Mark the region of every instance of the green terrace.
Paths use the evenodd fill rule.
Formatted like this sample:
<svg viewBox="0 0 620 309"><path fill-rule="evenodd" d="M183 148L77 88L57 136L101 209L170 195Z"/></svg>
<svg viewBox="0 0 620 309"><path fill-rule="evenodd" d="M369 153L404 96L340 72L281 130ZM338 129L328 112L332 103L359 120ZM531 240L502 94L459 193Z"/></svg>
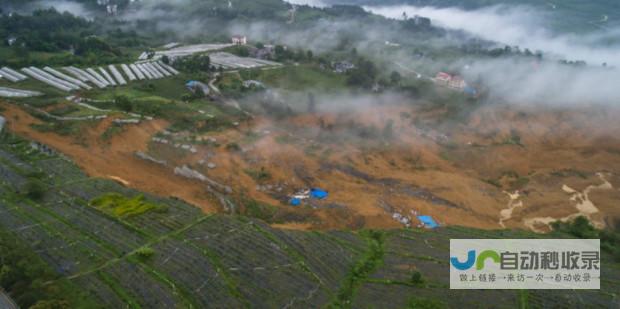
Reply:
<svg viewBox="0 0 620 309"><path fill-rule="evenodd" d="M74 164L62 157L40 153L26 141L5 131L0 137L0 258L2 265L0 283L9 296L24 308L34 305L79 308L116 308L299 307L358 308L452 308L473 307L506 308L548 307L560 304L567 307L613 307L618 305L620 286L620 259L617 250L617 234L597 231L587 224L559 226L557 232L547 235L517 230L480 230L458 227L444 227L433 230L407 229L379 231L299 231L275 229L256 218L238 215L206 215L196 208L181 201L144 194L124 187L113 181L86 177ZM602 237L603 249L601 290L576 291L450 290L448 272L449 238L567 238L575 237Z"/></svg>

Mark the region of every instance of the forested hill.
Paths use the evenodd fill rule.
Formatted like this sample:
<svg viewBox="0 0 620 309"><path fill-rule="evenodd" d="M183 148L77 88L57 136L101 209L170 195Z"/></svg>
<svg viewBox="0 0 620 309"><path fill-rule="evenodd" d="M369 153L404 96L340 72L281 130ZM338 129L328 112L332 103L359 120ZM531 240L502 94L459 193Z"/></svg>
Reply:
<svg viewBox="0 0 620 309"><path fill-rule="evenodd" d="M540 11L548 13L550 17L549 21L555 31L562 32L584 32L598 30L602 28L612 28L620 26L620 1L612 0L595 0L591 1L575 0L548 1L530 0L322 0L327 4L343 4L380 6L397 5L430 6L440 8L454 7L469 10L475 10L491 6L502 5L508 7L517 7L526 6L533 7Z"/></svg>

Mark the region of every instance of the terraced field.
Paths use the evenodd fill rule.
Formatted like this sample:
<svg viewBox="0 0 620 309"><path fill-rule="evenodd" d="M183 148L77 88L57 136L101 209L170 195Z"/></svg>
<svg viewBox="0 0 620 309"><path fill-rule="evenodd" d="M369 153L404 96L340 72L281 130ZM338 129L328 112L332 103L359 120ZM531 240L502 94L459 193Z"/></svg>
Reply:
<svg viewBox="0 0 620 309"><path fill-rule="evenodd" d="M88 178L74 165L62 156L42 154L32 148L29 142L4 133L0 138L0 247L20 250L0 250L3 271L0 281L10 296L23 308L43 300L62 300L74 308L238 308L242 307L283 308L351 307L355 308L454 307L487 307L492 308L525 306L598 307L619 308L620 264L611 262L611 257L603 256L602 290L565 293L544 291L449 291L447 258L450 238L482 238L543 237L522 231L484 231L453 227L429 231L419 230L306 232L275 229L256 219L221 215L205 215L198 209L177 200L144 195L146 201L160 206L146 212L129 216L115 216L90 205L92 200L112 192L133 198L142 194L108 180ZM26 280L35 265L39 277L35 280ZM18 258L29 263L10 264ZM415 273L421 273L421 278L411 280Z"/></svg>

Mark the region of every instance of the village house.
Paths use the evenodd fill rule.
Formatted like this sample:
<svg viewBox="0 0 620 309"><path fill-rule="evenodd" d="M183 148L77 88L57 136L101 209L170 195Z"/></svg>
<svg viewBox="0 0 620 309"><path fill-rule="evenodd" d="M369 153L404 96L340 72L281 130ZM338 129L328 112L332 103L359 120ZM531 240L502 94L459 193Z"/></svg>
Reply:
<svg viewBox="0 0 620 309"><path fill-rule="evenodd" d="M443 72L439 72L434 79L435 83L457 90L463 91L467 86L467 84L463 78L457 75L453 75Z"/></svg>
<svg viewBox="0 0 620 309"><path fill-rule="evenodd" d="M426 17L418 16L420 15L415 15L413 19L416 26L425 27L430 27L431 25L431 19Z"/></svg>
<svg viewBox="0 0 620 309"><path fill-rule="evenodd" d="M251 48L250 51L250 56L254 58L263 59L272 59L275 53L275 46L273 45L264 45L263 48Z"/></svg>
<svg viewBox="0 0 620 309"><path fill-rule="evenodd" d="M235 45L246 45L247 43L247 37L245 36L236 35L232 37L232 43Z"/></svg>
<svg viewBox="0 0 620 309"><path fill-rule="evenodd" d="M17 37L13 36L9 36L8 38L7 36L6 42L8 46L13 46L17 41Z"/></svg>
<svg viewBox="0 0 620 309"><path fill-rule="evenodd" d="M356 68L355 64L349 61L340 61L338 62L332 62L331 65L333 72L340 74L345 73Z"/></svg>
<svg viewBox="0 0 620 309"><path fill-rule="evenodd" d="M118 5L114 4L110 4L106 6L107 13L110 15L116 15L118 12Z"/></svg>

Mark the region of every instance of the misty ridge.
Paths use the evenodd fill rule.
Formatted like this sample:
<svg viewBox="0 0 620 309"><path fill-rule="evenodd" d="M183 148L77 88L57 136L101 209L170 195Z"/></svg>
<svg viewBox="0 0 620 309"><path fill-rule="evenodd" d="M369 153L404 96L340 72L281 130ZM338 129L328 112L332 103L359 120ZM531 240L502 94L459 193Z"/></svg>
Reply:
<svg viewBox="0 0 620 309"><path fill-rule="evenodd" d="M389 18L402 19L403 11L410 17L417 15L431 18L434 25L457 31L462 31L475 37L494 42L501 48L505 45L543 52L547 61L535 62L516 59L472 60L468 63L463 60L449 62L419 63L438 69L450 69L465 76L470 80L482 80L494 99L503 99L513 103L552 104L556 105L567 104L576 105L593 104L614 104L620 100L620 91L616 85L620 77L620 72L615 67L620 65L620 44L605 44L620 33L620 29L607 29L585 35L567 34L554 34L545 26L546 13L532 7L500 5L469 11L457 8L441 8L408 6L364 7L367 11ZM242 33L258 41L277 42L299 48L307 48L319 52L337 48L343 34L353 36L357 50L364 54L374 42L393 41L399 43L399 31L389 26L369 25L357 20L317 20L301 29L273 22L232 23L227 29L229 34ZM201 22L197 20L185 21L177 30L174 19L166 18L166 11L137 11L138 16L130 17L166 19L160 23L162 28L186 33L200 27ZM432 38L423 44L460 46L462 38L448 38L448 42ZM574 67L556 63L561 59L586 61L589 66ZM397 54L398 62L414 63L419 61L406 52ZM298 4L325 6L319 1L291 1ZM377 53L367 54L372 58L382 58ZM394 59L378 59L389 64ZM177 5L185 1L177 0Z"/></svg>
<svg viewBox="0 0 620 309"><path fill-rule="evenodd" d="M482 79L493 97L519 103L556 104L616 104L620 98L620 91L616 86L620 73L615 67L620 66L620 45L617 41L620 28L605 28L585 34L557 33L549 29L548 21L550 13L531 6L519 5L514 6L496 5L470 10L454 7L443 7L400 5L389 6L363 6L367 11L393 19L403 19L403 13L410 17L417 15L431 18L434 25L448 29L465 32L479 38L497 43L498 47L507 46L543 52L547 61L535 62L513 59L473 60L468 63L462 60L451 63L436 63L431 65L437 68L443 67L459 72L471 80ZM572 67L556 63L564 59L571 61L585 61L589 66ZM329 4L325 1L310 1L296 0L289 2L323 7ZM350 3L355 1L334 1L340 3Z"/></svg>
<svg viewBox="0 0 620 309"><path fill-rule="evenodd" d="M520 5L515 6L497 5L468 10L462 8L401 5L379 6L363 6L366 11L392 19L369 23L367 19L320 19L300 22L292 25L285 23L286 17L271 20L237 19L223 24L209 17L194 14L191 0L141 1L136 7L121 14L118 19L128 22L139 31L145 23L157 31L168 34L169 40L177 39L198 42L200 37L219 38L237 34L247 35L252 41L279 44L311 50L318 54L340 48L345 41L348 47L355 47L358 52L368 58L396 69L395 60L411 69L424 72L431 77L438 71L447 71L465 76L470 82L482 82L490 94L490 98L513 103L548 104L559 105L616 104L620 98L620 89L615 85L620 79L620 45L616 41L620 28L603 29L586 34L555 33L548 29L546 21L549 16L547 12L532 7ZM491 42L489 48L518 47L522 50L544 53L543 61L505 56L495 59L468 56L458 60L428 57L422 59L406 49L390 53L380 52L381 44L387 41L398 43L411 43L438 48L458 48L473 38ZM434 26L450 30L441 37L420 37L406 32L393 21L403 19L403 13L410 17L417 15L429 17ZM84 4L66 0L34 1L28 7L34 9L50 7L88 18L94 15ZM302 5L326 7L326 1L291 0L286 2ZM571 61L584 60L588 66L573 66L557 63L564 59Z"/></svg>

